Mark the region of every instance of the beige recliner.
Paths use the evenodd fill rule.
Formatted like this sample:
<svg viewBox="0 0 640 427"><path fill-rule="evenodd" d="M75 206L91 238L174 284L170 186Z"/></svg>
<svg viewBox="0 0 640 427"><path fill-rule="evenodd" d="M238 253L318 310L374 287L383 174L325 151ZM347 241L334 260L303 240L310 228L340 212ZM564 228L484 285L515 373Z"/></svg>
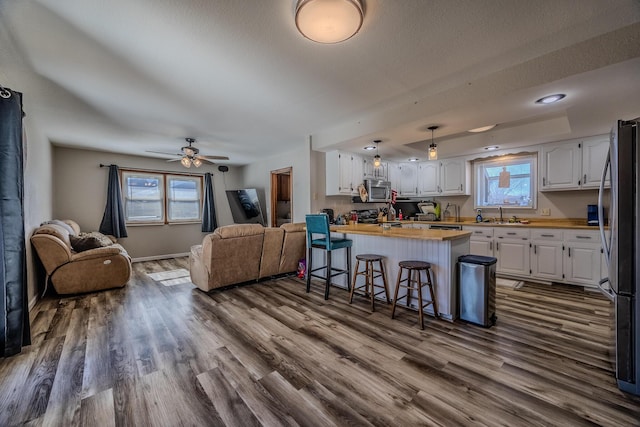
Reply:
<svg viewBox="0 0 640 427"><path fill-rule="evenodd" d="M112 239L111 244L79 252L74 251L71 244L70 236L80 235L80 228L76 222L69 220L64 220L67 226L56 224L44 224L36 229L30 239L33 246L46 271L47 277L46 283L51 283L58 294L71 294L95 291L124 286L129 280L131 276L131 259L124 248Z"/></svg>
<svg viewBox="0 0 640 427"><path fill-rule="evenodd" d="M297 271L299 260L305 256L306 246L305 223L293 223L274 228L266 228L258 224L238 224L219 227L212 233L205 236L201 245L192 246L190 254L190 273L192 282L203 291L235 284Z"/></svg>

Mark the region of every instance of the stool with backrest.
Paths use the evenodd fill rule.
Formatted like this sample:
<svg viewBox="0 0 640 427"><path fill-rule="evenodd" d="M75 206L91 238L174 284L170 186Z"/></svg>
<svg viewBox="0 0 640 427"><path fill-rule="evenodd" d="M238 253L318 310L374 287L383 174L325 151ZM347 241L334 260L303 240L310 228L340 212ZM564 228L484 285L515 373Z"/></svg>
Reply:
<svg viewBox="0 0 640 427"><path fill-rule="evenodd" d="M383 261L384 256L373 254L360 254L356 256L356 263L350 295L349 303L351 304L356 290L364 289L364 296L370 298L371 311L374 312L374 302L375 296L384 293L388 304L390 301L388 287ZM356 285L357 279L361 274L365 279L363 284L359 286ZM361 272L359 268L361 260L365 263L365 268ZM378 278L382 278L382 284L374 282ZM375 287L383 289L375 293ZM378 267L376 270L374 263L378 262Z"/></svg>
<svg viewBox="0 0 640 427"><path fill-rule="evenodd" d="M327 214L308 214L306 217L306 223L308 254L307 259L307 275L306 292L310 292L311 276L325 280L325 294L324 298L328 300L329 292L329 288L333 277L343 274L347 275L346 283L350 290L349 280L351 269L351 252L352 240L344 238L331 237L331 233L329 229L329 219ZM347 269L339 269L332 266L332 251L344 248L346 249L346 259ZM326 265L324 266L313 268L312 257L312 249L323 249L326 253ZM325 275L314 274L316 271L326 269Z"/></svg>
<svg viewBox="0 0 640 427"><path fill-rule="evenodd" d="M406 298L406 304L409 308L413 290L417 291L418 301L418 311L420 326L424 330L423 314L423 309L433 304L434 315L435 319L439 317L433 284L431 278L431 264L423 261L401 261L399 264L399 269L393 301L391 317L393 320L395 312L396 305L399 299ZM423 305L422 292L422 286L428 286L431 299L432 300ZM398 298L399 287L407 288L407 294ZM427 282L423 283L421 277L423 271L427 272L426 273ZM402 276L405 269L407 272L407 277L402 280ZM406 285L402 284L406 281Z"/></svg>

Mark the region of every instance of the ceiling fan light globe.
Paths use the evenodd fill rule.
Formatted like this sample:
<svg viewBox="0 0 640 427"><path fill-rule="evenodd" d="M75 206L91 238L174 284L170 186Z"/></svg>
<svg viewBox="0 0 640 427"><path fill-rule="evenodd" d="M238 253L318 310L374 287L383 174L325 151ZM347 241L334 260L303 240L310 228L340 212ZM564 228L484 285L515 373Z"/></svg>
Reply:
<svg viewBox="0 0 640 427"><path fill-rule="evenodd" d="M191 163L190 159L186 156L181 159L181 163L184 167L189 168L191 167Z"/></svg>
<svg viewBox="0 0 640 427"><path fill-rule="evenodd" d="M196 154L193 148L189 147L183 147L183 154L184 152L185 156L190 157Z"/></svg>
<svg viewBox="0 0 640 427"><path fill-rule="evenodd" d="M198 158L196 158L192 160L193 165L197 168L201 166L202 165L202 161Z"/></svg>

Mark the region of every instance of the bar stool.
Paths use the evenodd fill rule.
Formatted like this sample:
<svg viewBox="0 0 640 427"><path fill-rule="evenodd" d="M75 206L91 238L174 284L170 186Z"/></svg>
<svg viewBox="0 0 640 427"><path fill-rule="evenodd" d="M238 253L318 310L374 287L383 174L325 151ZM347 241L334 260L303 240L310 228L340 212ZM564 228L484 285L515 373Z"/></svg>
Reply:
<svg viewBox="0 0 640 427"><path fill-rule="evenodd" d="M418 297L418 312L421 329L424 329L423 314L423 309L433 304L434 315L435 319L439 317L435 295L431 278L431 264L423 261L401 261L399 264L400 269L398 273L392 308L391 318L394 318L395 311L398 300L398 292L400 287L407 288L407 293L399 299L406 298L407 307L410 307L410 301L412 292L416 289ZM422 290L422 286L428 286L432 300L423 305ZM427 282L423 283L421 279L422 271L426 271ZM407 277L402 280L402 275L405 270L407 271ZM408 282L404 286L402 282Z"/></svg>
<svg viewBox="0 0 640 427"><path fill-rule="evenodd" d="M328 215L325 213L321 214L310 214L306 215L306 224L308 255L307 260L308 268L307 275L306 292L310 293L311 277L321 278L325 280L325 292L324 299L327 300L329 295L329 288L333 277L343 274L347 274L347 288L350 290L349 278L351 274L351 252L352 240L344 238L331 237ZM339 269L332 266L332 251L338 249L346 248L346 259L347 269ZM326 250L327 264L323 266L314 269L312 265L312 248ZM314 274L315 271L326 269L325 275ZM322 235L318 238L314 238L314 235Z"/></svg>
<svg viewBox="0 0 640 427"><path fill-rule="evenodd" d="M368 296L370 298L371 306L371 312L375 311L374 306L374 302L375 296L382 294L384 292L387 302L390 303L388 287L384 266L382 261L384 257L382 255L370 254L360 254L356 256L356 264L350 295L349 304L351 304L356 290L364 289L364 297ZM366 277L364 283L360 286L356 286L356 282L359 275ZM364 261L365 265L364 270L359 270L360 261ZM382 277L382 284L375 283L375 279ZM375 294L376 287L384 289ZM378 269L375 269L374 262L378 262Z"/></svg>

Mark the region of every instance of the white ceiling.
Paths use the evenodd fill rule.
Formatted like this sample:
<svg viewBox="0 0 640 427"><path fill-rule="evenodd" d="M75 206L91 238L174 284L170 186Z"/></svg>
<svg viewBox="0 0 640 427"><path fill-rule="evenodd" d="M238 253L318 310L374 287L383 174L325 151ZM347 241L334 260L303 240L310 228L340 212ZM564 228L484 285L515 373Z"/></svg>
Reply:
<svg viewBox="0 0 640 427"><path fill-rule="evenodd" d="M640 0L364 0L366 15L360 33L343 43L328 45L314 43L298 34L293 20L295 0L4 0L0 2L0 83L24 93L26 112L54 144L153 156L146 150L176 152L186 137L195 137L203 154L230 156L229 164L245 164L307 142L310 135L314 149L322 151L339 148L358 152L374 139L381 139L380 152L386 158L424 157L430 125L440 125L435 134L441 157L478 152L486 145L517 146L606 133L615 119L640 117ZM566 99L549 107L532 103L541 96L558 92L567 93ZM469 134L465 130L498 122L496 129L482 134Z"/></svg>

